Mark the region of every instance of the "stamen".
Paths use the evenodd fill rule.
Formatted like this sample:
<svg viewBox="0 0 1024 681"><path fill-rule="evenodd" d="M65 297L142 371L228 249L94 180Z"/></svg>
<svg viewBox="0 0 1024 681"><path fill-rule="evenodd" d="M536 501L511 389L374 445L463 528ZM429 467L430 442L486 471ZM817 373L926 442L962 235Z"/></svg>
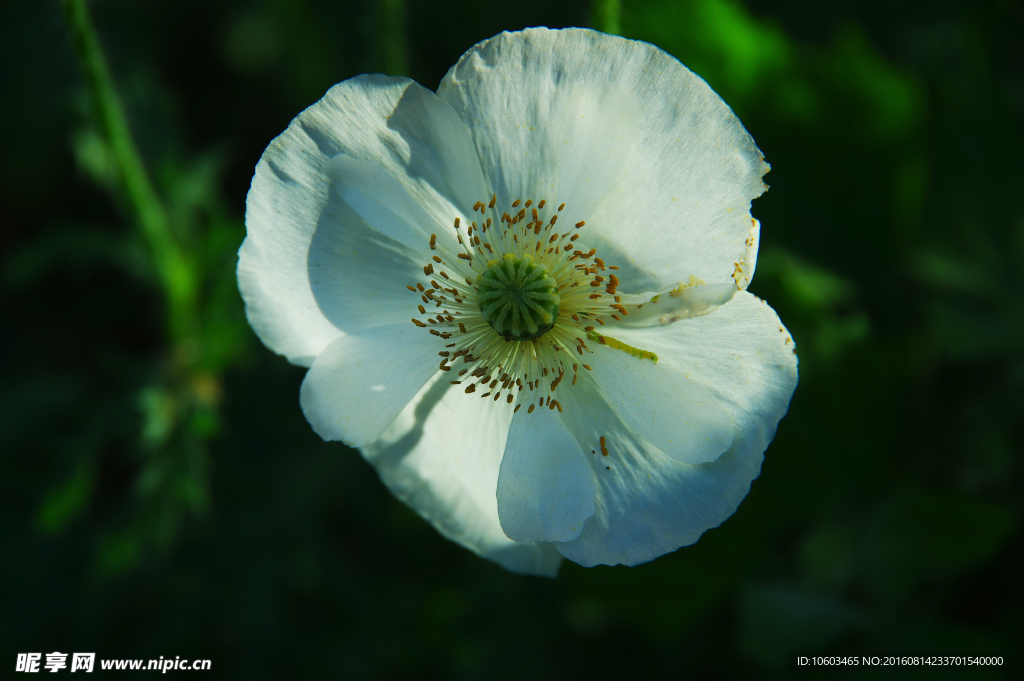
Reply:
<svg viewBox="0 0 1024 681"><path fill-rule="evenodd" d="M610 268L596 256L596 249L575 246L586 223L581 220L564 235L554 230L559 216L542 214L548 202L518 199L512 202L510 212L496 212L497 197L493 192L489 202L477 201L472 207L482 215L462 235L460 217L453 222L458 247L454 250L432 233L429 240L430 260L423 268L425 277L433 276L436 264L438 279L428 279L431 289L418 282L406 288L421 295L423 304L415 305L422 316L431 302L437 310L436 316L411 322L444 340L453 339L440 353L440 371L449 371L461 356L463 367L457 375L474 377L464 391L472 395L478 385L493 402L514 405L514 414L525 403L530 414L537 405L562 412L560 401L553 398L571 367L572 378L561 390L575 386L580 376L573 358L592 352L583 337L654 362L656 355L594 332L595 324L606 324L602 317L617 320L629 313L615 294L620 281L613 274L606 278L597 273ZM492 229L487 242L482 238L494 224L487 211L494 211L499 229Z"/></svg>

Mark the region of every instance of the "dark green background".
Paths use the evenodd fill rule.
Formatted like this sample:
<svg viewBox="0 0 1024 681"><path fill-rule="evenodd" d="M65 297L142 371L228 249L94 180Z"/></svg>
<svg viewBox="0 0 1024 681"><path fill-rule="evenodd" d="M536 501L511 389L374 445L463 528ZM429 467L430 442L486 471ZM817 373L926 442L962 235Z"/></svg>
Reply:
<svg viewBox="0 0 1024 681"><path fill-rule="evenodd" d="M762 225L761 260L751 289L778 310L800 347L800 384L749 496L733 517L688 547L643 566L585 569L567 562L556 580L514 576L447 541L387 492L357 453L314 436L298 409L302 371L263 348L245 323L234 281L235 252L243 237L244 198L256 162L268 142L333 83L367 71L403 72L432 89L466 48L504 29L605 24L587 2L407 2L350 2L268 0L248 2L95 0L90 6L139 147L199 284L189 332L171 332L165 294L123 191L58 3L14 0L0 5L0 566L0 678L13 673L16 652L96 652L100 658L211 658L214 678L568 678L789 675L793 651L997 652L1018 663L1022 630L1020 455L1024 417L1024 143L1024 13L1016 0L965 2L771 2L623 0L621 33L660 45L704 77L737 111L772 165L769 192L752 206ZM929 670L930 677L1010 677L1003 670ZM860 668L865 679L892 675Z"/></svg>

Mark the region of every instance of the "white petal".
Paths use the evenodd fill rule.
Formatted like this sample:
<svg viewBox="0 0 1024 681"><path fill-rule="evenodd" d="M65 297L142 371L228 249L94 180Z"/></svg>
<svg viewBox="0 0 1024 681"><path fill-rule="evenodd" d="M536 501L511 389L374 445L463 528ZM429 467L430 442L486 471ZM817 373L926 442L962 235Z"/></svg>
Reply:
<svg viewBox="0 0 1024 681"><path fill-rule="evenodd" d="M621 326L638 328L667 325L683 319L709 314L731 300L738 290L735 281L726 283L686 285L681 284L674 289L656 294L652 293L618 296L623 304L631 306L627 315L617 322L612 322L611 327Z"/></svg>
<svg viewBox="0 0 1024 681"><path fill-rule="evenodd" d="M744 292L715 312L657 329L623 332L626 342L658 353L660 364L686 370L693 381L709 385L733 419L735 430L731 448L714 462L699 465L685 464L663 454L619 417L588 378L560 397L565 422L583 447L595 451L589 458L597 474L599 489L596 511L576 540L555 545L565 556L582 565L641 563L696 541L705 530L719 525L734 512L760 470L763 454L787 408L797 381L796 360L791 339L773 311L763 302ZM599 437L605 435L608 457L600 455Z"/></svg>
<svg viewBox="0 0 1024 681"><path fill-rule="evenodd" d="M733 112L706 83L671 56L652 45L582 29L551 30L540 28L499 35L470 49L449 72L438 91L467 120L480 116L470 123L481 160L507 175L529 166L526 161L543 160L541 168L558 168L559 175L599 173L600 205L586 205L584 242L596 248L604 260L621 267L622 292L636 293L683 281L692 275L710 283L727 282L739 263L747 280L753 275L753 259L747 259L750 236L758 230L750 215L750 201L766 190L761 178L769 170L758 148ZM607 91L621 92L625 101L642 103L635 132L622 133L623 127L605 123L607 146L615 148L616 159L602 154L598 168L587 169L590 158L547 160L565 153L567 137L547 130L562 126L563 115L558 105L568 91L595 83L606 84ZM513 194L553 180L547 176L516 181L514 176L498 179ZM557 197L571 208L578 201L562 190Z"/></svg>
<svg viewBox="0 0 1024 681"><path fill-rule="evenodd" d="M594 514L596 489L594 476L580 447L555 411L543 407L531 414L524 408L513 417L498 478L497 493L498 512L502 529L510 539L522 543L541 541L568 541L576 538L583 529L584 522Z"/></svg>
<svg viewBox="0 0 1024 681"><path fill-rule="evenodd" d="M447 374L442 374L423 389L379 439L361 449L368 461L376 467L383 481L394 495L414 509L446 537L516 573L555 576L562 556L548 543L519 544L507 538L499 522L495 491L512 412L506 405L467 395L450 385Z"/></svg>
<svg viewBox="0 0 1024 681"><path fill-rule="evenodd" d="M660 364L685 373L694 381L709 386L729 411L739 429L758 424L759 440L770 441L775 425L785 413L797 380L795 347L791 336L770 306L759 298L743 291L713 313L655 328L643 329L615 328L616 338L658 354Z"/></svg>
<svg viewBox="0 0 1024 681"><path fill-rule="evenodd" d="M340 337L331 343L316 359L304 379L300 394L300 401L304 414L316 433L326 440L340 440L352 446L361 446L376 440L403 410L434 374L438 372L438 344L433 343L425 331L407 323L376 327Z"/></svg>
<svg viewBox="0 0 1024 681"><path fill-rule="evenodd" d="M438 95L450 103L470 127L484 172L503 208L516 199L544 199L551 204L568 203L560 220L573 223L596 208L614 182L635 139L641 114L641 102L630 87L609 76L605 65L594 63L581 45L558 40L560 32L532 29L516 34L503 33L470 49L449 72L439 86Z"/></svg>
<svg viewBox="0 0 1024 681"><path fill-rule="evenodd" d="M373 162L354 158L345 154L338 154L331 159L327 167L328 174L342 199L362 218L377 231L406 246L414 252L427 250L430 234L439 231L446 235L450 234L450 230L442 230L425 208L418 203L387 170Z"/></svg>
<svg viewBox="0 0 1024 681"><path fill-rule="evenodd" d="M587 523L579 537L571 542L553 544L564 556L584 566L625 564L636 565L695 542L705 530L718 525L732 514L749 489L750 482L758 473L761 460L760 449L756 455L728 452L713 463L699 465L685 464L661 452L628 426L606 402L590 380L579 381L571 396L563 396L563 418L578 440L592 452L590 459L598 481L598 494L595 514Z"/></svg>
<svg viewBox="0 0 1024 681"><path fill-rule="evenodd" d="M440 233L476 201L486 197L482 174L468 130L448 104L408 79L364 75L334 86L322 99L295 118L284 133L270 143L258 165L247 199L247 237L239 253L238 277L249 320L265 345L306 367L332 341L344 332L395 322L408 317L410 299L403 287L423 264L415 249L427 250L423 233ZM396 223L370 224L344 200L330 174L329 160L341 154L361 162L369 177L349 174L356 187L346 196L361 208L356 189L366 189L383 175L391 178L377 200L420 207L407 236Z"/></svg>
<svg viewBox="0 0 1024 681"><path fill-rule="evenodd" d="M599 343L590 343L594 352L592 375L607 399L625 423L664 453L684 463L701 464L715 460L732 446L734 427L732 418L709 388L691 379L684 373L662 363L657 363Z"/></svg>

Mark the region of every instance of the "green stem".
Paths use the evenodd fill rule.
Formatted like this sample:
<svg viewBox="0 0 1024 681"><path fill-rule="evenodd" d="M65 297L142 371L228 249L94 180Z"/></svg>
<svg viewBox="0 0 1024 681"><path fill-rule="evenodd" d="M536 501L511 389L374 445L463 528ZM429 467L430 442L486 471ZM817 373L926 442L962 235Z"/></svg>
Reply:
<svg viewBox="0 0 1024 681"><path fill-rule="evenodd" d="M382 66L385 73L389 75L408 75L408 68L405 31L406 27L406 11L405 0L378 0L380 15Z"/></svg>
<svg viewBox="0 0 1024 681"><path fill-rule="evenodd" d="M194 277L187 260L172 234L167 213L151 181L131 133L125 112L84 0L60 0L74 41L77 54L95 102L126 197L134 215L135 221L147 243L159 278L167 296L172 335L179 339L195 332L194 298L195 294Z"/></svg>
<svg viewBox="0 0 1024 681"><path fill-rule="evenodd" d="M603 32L616 35L621 35L621 26L620 22L621 10L621 4L620 0L592 0L591 7L594 27Z"/></svg>

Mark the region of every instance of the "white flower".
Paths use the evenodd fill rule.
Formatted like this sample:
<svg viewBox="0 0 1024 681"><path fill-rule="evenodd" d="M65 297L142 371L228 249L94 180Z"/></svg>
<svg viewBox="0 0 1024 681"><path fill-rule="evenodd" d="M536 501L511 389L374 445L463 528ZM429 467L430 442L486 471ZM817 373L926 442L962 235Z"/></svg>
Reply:
<svg viewBox="0 0 1024 681"><path fill-rule="evenodd" d="M267 346L309 370L301 390L302 409L318 435L358 447L389 488L447 537L515 572L554 575L563 556L583 565L641 563L693 542L732 514L749 489L798 380L792 340L771 307L745 291L755 267L759 226L749 215L750 201L762 193L768 165L739 120L706 83L657 47L588 30L538 29L501 34L472 48L449 70L436 95L404 77L362 76L338 84L270 144L257 167L247 201L247 238L241 249L238 276L250 323Z"/></svg>

